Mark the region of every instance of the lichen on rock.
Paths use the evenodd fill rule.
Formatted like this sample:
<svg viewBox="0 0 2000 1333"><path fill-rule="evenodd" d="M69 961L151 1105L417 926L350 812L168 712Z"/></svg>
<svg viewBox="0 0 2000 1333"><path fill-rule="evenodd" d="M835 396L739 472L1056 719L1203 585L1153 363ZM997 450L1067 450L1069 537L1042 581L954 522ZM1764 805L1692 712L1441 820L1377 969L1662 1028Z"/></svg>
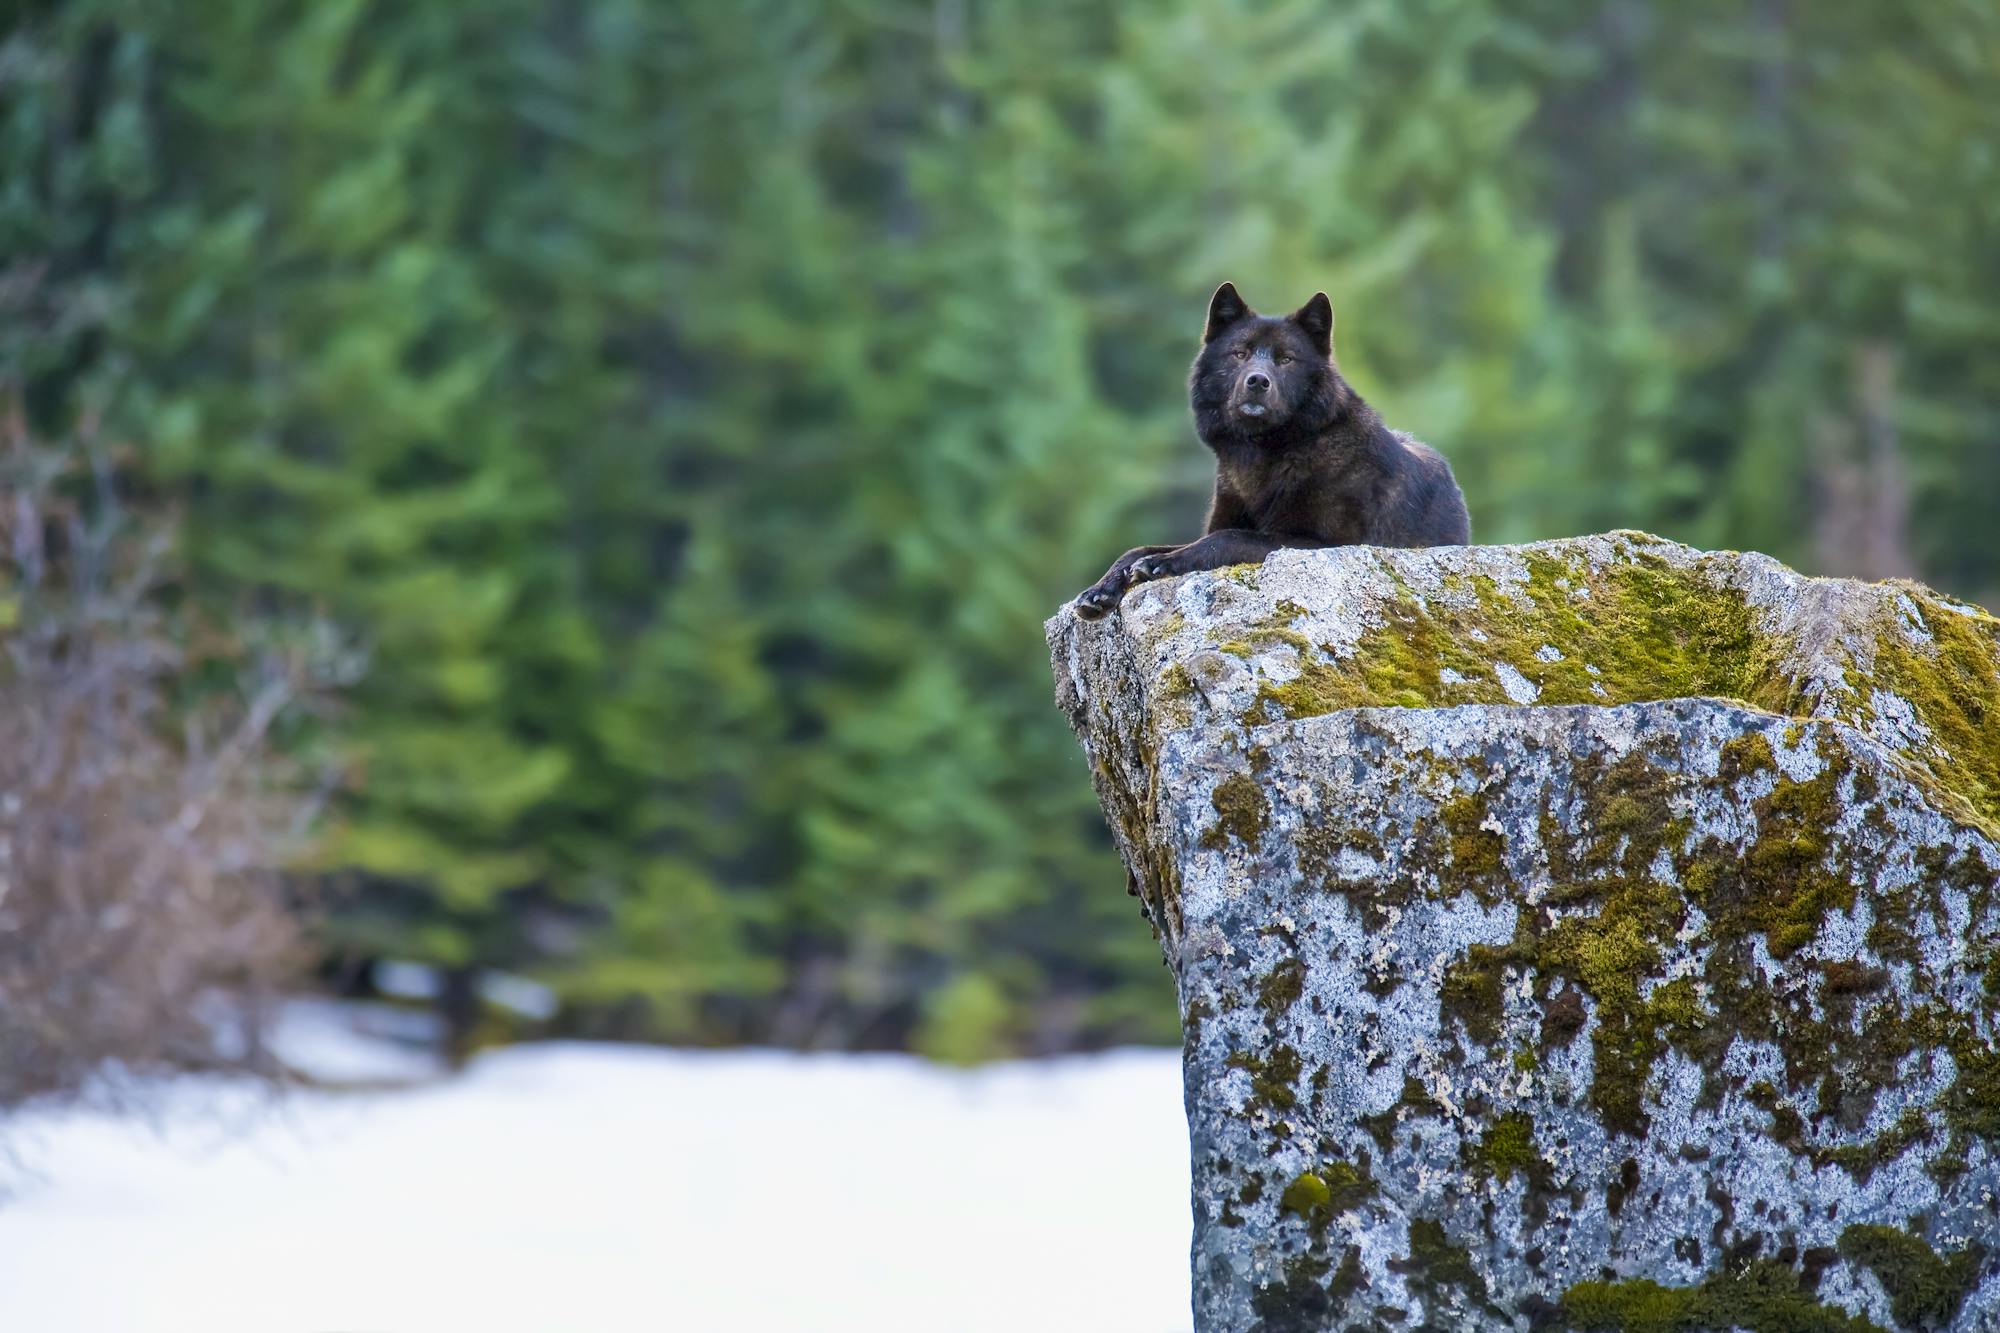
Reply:
<svg viewBox="0 0 2000 1333"><path fill-rule="evenodd" d="M1104 622L1050 621L1058 697L1090 758L1100 797L1180 985L1194 1166L1197 1329L2000 1329L2000 620L1915 585L1807 579L1760 555L1700 552L1634 533L1521 547L1279 552L1262 565L1141 586Z"/></svg>

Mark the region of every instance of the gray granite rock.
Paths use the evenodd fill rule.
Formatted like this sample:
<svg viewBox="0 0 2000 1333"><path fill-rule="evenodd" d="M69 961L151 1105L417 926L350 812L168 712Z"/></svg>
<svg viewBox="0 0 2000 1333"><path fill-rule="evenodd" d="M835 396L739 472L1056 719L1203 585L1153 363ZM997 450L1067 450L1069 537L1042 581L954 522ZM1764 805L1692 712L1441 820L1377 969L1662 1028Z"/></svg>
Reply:
<svg viewBox="0 0 2000 1333"><path fill-rule="evenodd" d="M1107 817L1180 986L1193 1166L1195 1319L1199 1331L1346 1329L2000 1330L2000 621L1918 586L1807 579L1760 555L1697 552L1636 533L1516 547L1279 552L1264 564L1143 585L1103 622L1049 621L1058 699L1083 743Z"/></svg>

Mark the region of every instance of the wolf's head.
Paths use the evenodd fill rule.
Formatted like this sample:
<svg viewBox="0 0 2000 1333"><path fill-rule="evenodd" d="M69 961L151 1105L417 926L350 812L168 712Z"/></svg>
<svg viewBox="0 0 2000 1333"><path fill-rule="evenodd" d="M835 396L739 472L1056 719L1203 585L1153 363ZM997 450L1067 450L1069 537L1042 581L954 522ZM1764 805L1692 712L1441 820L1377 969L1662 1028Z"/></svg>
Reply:
<svg viewBox="0 0 2000 1333"><path fill-rule="evenodd" d="M1278 446L1317 431L1337 417L1349 394L1335 367L1331 351L1333 313L1327 295L1319 292L1291 316L1260 317L1243 302L1232 283L1224 283L1214 294L1208 310L1201 349L1191 371L1190 394L1198 432L1211 445L1230 440Z"/></svg>

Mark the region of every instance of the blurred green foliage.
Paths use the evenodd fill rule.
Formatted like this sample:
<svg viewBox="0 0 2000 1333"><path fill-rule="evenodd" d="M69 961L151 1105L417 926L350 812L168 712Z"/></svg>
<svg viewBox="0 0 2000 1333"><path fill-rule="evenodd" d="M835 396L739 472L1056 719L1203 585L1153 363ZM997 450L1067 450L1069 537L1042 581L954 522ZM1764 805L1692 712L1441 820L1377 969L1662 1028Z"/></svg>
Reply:
<svg viewBox="0 0 2000 1333"><path fill-rule="evenodd" d="M1700 543L1749 545L1830 572L1917 573L1973 597L2000 585L2000 8L1967 0L1870 7L1623 0L1170 0L1130 7L973 0L842 4L408 0L79 0L14 6L0 54L0 379L47 425L101 409L133 445L137 483L182 505L202 595L250 614L305 607L353 627L373 663L339 730L303 740L341 754L354 778L319 868L347 885L326 944L332 960L395 956L534 971L561 989L577 1030L679 1040L916 1046L952 1059L1173 1035L1173 1006L1050 695L1038 622L1128 545L1195 533L1209 468L1187 425L1183 381L1207 293L1224 277L1271 310L1332 292L1342 367L1391 420L1448 452L1489 542L1636 525Z"/></svg>

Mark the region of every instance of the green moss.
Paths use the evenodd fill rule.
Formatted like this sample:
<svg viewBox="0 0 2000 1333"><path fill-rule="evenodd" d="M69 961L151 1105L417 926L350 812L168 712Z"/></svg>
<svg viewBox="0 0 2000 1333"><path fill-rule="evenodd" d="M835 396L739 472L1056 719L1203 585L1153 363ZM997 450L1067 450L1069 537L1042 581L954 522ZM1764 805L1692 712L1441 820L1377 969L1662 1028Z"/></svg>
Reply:
<svg viewBox="0 0 2000 1333"><path fill-rule="evenodd" d="M1313 1236L1307 1250L1282 1260L1281 1281L1263 1283L1252 1293L1253 1333L1323 1333L1338 1304L1367 1289L1368 1283L1357 1246L1347 1245L1336 1269L1321 1247L1332 1218L1351 1205L1338 1175L1330 1185L1324 1171L1303 1173L1286 1191L1279 1208L1309 1220ZM1352 1173L1354 1168L1334 1163Z"/></svg>
<svg viewBox="0 0 2000 1333"><path fill-rule="evenodd" d="M1453 868L1458 875L1490 878L1502 874L1505 840L1502 835L1483 825L1486 818L1486 804L1472 795L1461 795L1441 806L1437 816L1449 833Z"/></svg>
<svg viewBox="0 0 2000 1333"><path fill-rule="evenodd" d="M1287 1187L1280 1199L1280 1210L1294 1214L1305 1220L1317 1231L1323 1231L1334 1217L1357 1206L1376 1192L1376 1183L1364 1167L1342 1160L1330 1160L1312 1170L1301 1173Z"/></svg>
<svg viewBox="0 0 2000 1333"><path fill-rule="evenodd" d="M1876 1169L1892 1161L1913 1146L1928 1139L1931 1132L1928 1115L1913 1108L1903 1112L1892 1126L1874 1139L1861 1143L1817 1150L1813 1154L1814 1165L1832 1164L1841 1167L1862 1184L1866 1184Z"/></svg>
<svg viewBox="0 0 2000 1333"><path fill-rule="evenodd" d="M1892 1301L1892 1314L1901 1325L1916 1328L1939 1328L1951 1323L1977 1280L1986 1250L1975 1243L1948 1257L1941 1257L1922 1238L1884 1225L1858 1225L1845 1228L1837 1245L1842 1256L1872 1271Z"/></svg>
<svg viewBox="0 0 2000 1333"><path fill-rule="evenodd" d="M1318 1173L1308 1171L1299 1175L1286 1189L1280 1199L1280 1210L1293 1213L1307 1219L1326 1209L1331 1198L1331 1189Z"/></svg>
<svg viewBox="0 0 2000 1333"><path fill-rule="evenodd" d="M1856 799L1848 752L1821 736L1821 773L1803 782L1784 778L1765 737L1753 732L1725 745L1719 782L1751 785L1739 795L1756 822L1748 843L1711 841L1688 847L1690 823L1675 810L1696 779L1658 767L1638 750L1611 764L1579 757L1570 786L1574 806L1543 822L1553 872L1565 878L1546 897L1555 921L1528 917L1511 948L1510 963L1533 970L1540 991L1549 973L1571 976L1596 1002L1594 1103L1610 1127L1641 1132L1646 1088L1658 1056L1672 1044L1714 1073L1731 1034L1775 1042L1783 1048L1796 1084L1819 1087L1818 1105L1840 1115L1850 1131L1864 1121L1871 1090L1892 1081L1894 1064L1912 1049L1913 1036L1871 1009L1855 1023L1857 997L1872 994L1885 978L1879 967L1852 961L1827 965L1821 1016L1803 992L1773 992L1752 964L1754 936L1777 958L1788 958L1815 938L1828 912L1853 909L1856 887L1870 876L1853 862L1854 845L1833 835L1833 826ZM1688 901L1703 908L1708 953L1703 972L1641 991L1662 965L1658 945L1685 926ZM1649 878L1662 852L1682 882L1678 887ZM1593 915L1562 915L1585 902L1597 907ZM1710 1012L1732 1015L1727 1029L1707 1020ZM1812 1151L1802 1131L1793 1140L1800 1152Z"/></svg>
<svg viewBox="0 0 2000 1333"><path fill-rule="evenodd" d="M1690 1033L1707 1021L1707 1015L1699 1000L1696 982L1690 977L1682 977L1655 988L1646 1001L1647 1011L1652 1022L1677 1034Z"/></svg>
<svg viewBox="0 0 2000 1333"><path fill-rule="evenodd" d="M1773 1141L1796 1152L1806 1151L1803 1120L1798 1110L1784 1099L1775 1085L1766 1080L1759 1080L1746 1091L1746 1100L1773 1116L1770 1136Z"/></svg>
<svg viewBox="0 0 2000 1333"><path fill-rule="evenodd" d="M1392 1150L1394 1129L1401 1118L1401 1112L1406 1109L1418 1114L1432 1114L1440 1109L1423 1086L1416 1078L1406 1075L1402 1092L1398 1100L1379 1114L1361 1117L1358 1121L1385 1154Z"/></svg>
<svg viewBox="0 0 2000 1333"><path fill-rule="evenodd" d="M1990 952L1980 967L1983 991L1988 998L2000 1000L2000 948Z"/></svg>
<svg viewBox="0 0 2000 1333"><path fill-rule="evenodd" d="M1228 838L1232 836L1247 849L1255 850L1269 821L1269 805L1256 780L1246 773L1235 773L1218 783L1211 796L1211 803L1217 815L1217 821L1203 835L1200 841L1202 847L1219 850L1226 847Z"/></svg>
<svg viewBox="0 0 2000 1333"><path fill-rule="evenodd" d="M1887 1333L1872 1321L1818 1301L1809 1282L1791 1266L1768 1260L1755 1260L1740 1269L1712 1276L1698 1287L1668 1288L1649 1280L1591 1281L1575 1284L1562 1295L1561 1308L1577 1333L1709 1333L1719 1329L1740 1328L1755 1333Z"/></svg>
<svg viewBox="0 0 2000 1333"><path fill-rule="evenodd" d="M1501 1116L1487 1131L1478 1148L1478 1159L1487 1171L1503 1182L1510 1181L1518 1172L1536 1182L1546 1175L1547 1166L1535 1143L1533 1123L1527 1114L1517 1111Z"/></svg>
<svg viewBox="0 0 2000 1333"><path fill-rule="evenodd" d="M1931 637L1931 645L1915 645L1899 630L1889 629L1877 636L1873 667L1867 682L1855 682L1863 708L1872 708L1873 690L1882 689L1906 701L1948 754L1948 760L1914 752L1904 756L1931 793L1956 812L1979 824L1989 836L2000 837L2000 619L1912 584L1900 585Z"/></svg>
<svg viewBox="0 0 2000 1333"><path fill-rule="evenodd" d="M1258 987L1259 1002L1270 1022L1275 1025L1303 994L1306 971L1304 963L1297 958L1288 958L1275 965L1261 980Z"/></svg>
<svg viewBox="0 0 2000 1333"><path fill-rule="evenodd" d="M1182 928L1179 897L1180 881L1178 859L1164 839L1152 835L1145 812L1156 808L1153 786L1157 781L1157 769L1148 753L1144 765L1148 785L1142 792L1126 779L1123 765L1098 763L1093 768L1110 798L1103 802L1104 813L1122 835L1128 859L1127 869L1157 939L1163 923L1177 932Z"/></svg>
<svg viewBox="0 0 2000 1333"><path fill-rule="evenodd" d="M1251 1294L1251 1311L1257 1317L1251 1333L1317 1333L1326 1327L1326 1318L1332 1310L1333 1296L1329 1289L1328 1274L1333 1268L1331 1261L1317 1254L1308 1253L1289 1257L1284 1261L1281 1281L1263 1283Z"/></svg>
<svg viewBox="0 0 2000 1333"><path fill-rule="evenodd" d="M1264 625L1250 628L1238 638L1218 642L1214 645L1218 651L1246 659L1275 646L1289 647L1302 654L1310 653L1316 645L1304 634L1285 626Z"/></svg>
<svg viewBox="0 0 2000 1333"><path fill-rule="evenodd" d="M1282 1260L1280 1281L1262 1283L1251 1293L1251 1312L1256 1318L1250 1333L1322 1333L1331 1327L1330 1318L1336 1311L1336 1306L1368 1288L1368 1282L1357 1246L1347 1246L1336 1269L1324 1254L1312 1250Z"/></svg>
<svg viewBox="0 0 2000 1333"><path fill-rule="evenodd" d="M1283 718L1295 719L1321 715L1350 708L1370 706L1378 702L1359 693L1340 688L1344 682L1341 676L1316 663L1291 680L1280 683L1266 683L1259 687L1258 701L1267 705ZM1407 702L1403 706L1422 707L1420 702Z"/></svg>
<svg viewBox="0 0 2000 1333"><path fill-rule="evenodd" d="M1533 550L1526 553L1527 582L1503 584L1480 575L1461 580L1456 597L1423 599L1411 591L1381 607L1383 623L1361 638L1347 657L1312 661L1300 677L1264 691L1274 713L1292 718L1359 706L1425 706L1469 702L1509 702L1494 665L1505 662L1540 688L1539 703L1622 703L1701 695L1733 697L1773 707L1787 700L1790 685L1776 678L1777 646L1758 637L1741 596L1706 579L1698 567L1682 568L1640 555L1593 570L1582 557ZM1540 653L1545 646L1559 650L1554 661Z"/></svg>
<svg viewBox="0 0 2000 1333"><path fill-rule="evenodd" d="M1595 1070L1589 1099L1609 1130L1641 1134L1648 1122L1642 1107L1653 1064L1671 1037L1682 1030L1684 1018L1693 999L1691 987L1670 989L1655 1002L1641 999L1640 982L1660 964L1659 942L1677 930L1683 911L1678 893L1668 886L1640 879L1588 887L1602 902L1595 914L1566 917L1551 924L1533 942L1517 940L1517 948L1530 953L1539 977L1566 976L1578 982L1597 1003L1597 1024L1592 1033Z"/></svg>
<svg viewBox="0 0 2000 1333"><path fill-rule="evenodd" d="M1639 981L1659 964L1661 929L1679 912L1676 896L1668 886L1642 881L1625 885L1606 895L1602 906L1595 915L1567 917L1553 924L1539 942L1536 962L1545 969L1577 977L1600 1004L1627 1010L1637 1007Z"/></svg>
<svg viewBox="0 0 2000 1333"><path fill-rule="evenodd" d="M1870 965L1858 960L1837 960L1822 964L1823 993L1829 997L1848 997L1879 992L1887 983L1890 975L1886 969Z"/></svg>
<svg viewBox="0 0 2000 1333"><path fill-rule="evenodd" d="M1465 1248L1449 1243L1440 1221L1418 1217L1409 1224L1409 1258L1389 1261L1390 1270L1403 1276L1411 1291L1425 1300L1427 1310L1438 1313L1453 1293L1460 1293L1482 1307L1488 1307L1488 1287Z"/></svg>
<svg viewBox="0 0 2000 1333"><path fill-rule="evenodd" d="M1675 800L1690 781L1658 763L1644 749L1636 749L1613 761L1592 754L1573 757L1570 787L1574 806L1569 824L1579 831L1575 838L1565 836L1552 810L1545 810L1542 832L1554 875L1573 884L1617 876L1638 877L1650 875L1653 861L1661 850L1678 852L1690 825L1675 809Z"/></svg>
<svg viewBox="0 0 2000 1333"><path fill-rule="evenodd" d="M1720 751L1718 776L1724 783L1734 783L1751 774L1777 771L1776 757L1768 740L1761 732L1750 732L1725 742Z"/></svg>
<svg viewBox="0 0 2000 1333"><path fill-rule="evenodd" d="M1590 1330L1617 1330L1621 1333L1670 1333L1690 1327L1690 1311L1699 1294L1691 1289L1670 1289L1646 1279L1615 1283L1592 1281L1578 1284L1565 1293L1562 1305L1574 1328Z"/></svg>
<svg viewBox="0 0 2000 1333"><path fill-rule="evenodd" d="M1682 793L1698 783L1636 750L1613 761L1582 754L1542 817L1543 842L1555 880L1538 908L1521 911L1514 938L1505 945L1473 945L1444 972L1440 996L1441 1020L1454 1017L1470 1039L1492 1044L1502 1037L1507 977L1530 976L1544 1007L1542 1044L1565 1043L1585 1019L1584 1007L1572 990L1551 996L1556 978L1566 978L1594 1002L1592 1104L1609 1128L1638 1135L1646 1130L1645 1098L1658 1057L1673 1045L1714 1071L1725 1049L1724 1029L1709 1019L1717 1011L1735 1016L1726 1031L1779 1042L1802 1082L1822 1085L1821 1106L1839 1106L1849 1129L1866 1120L1866 1104L1846 1084L1882 1087L1913 1040L1871 1013L1855 1030L1853 1007L1886 980L1882 969L1853 961L1825 965L1827 1018L1814 1016L1804 996L1775 997L1750 968L1748 940L1762 934L1772 955L1787 957L1815 937L1827 912L1852 908L1858 874L1828 830L1843 810L1844 752L1827 745L1820 775L1803 782L1777 777L1771 745L1753 732L1727 747L1722 771L1768 789L1745 801L1758 822L1748 846L1710 842L1691 850ZM1690 899L1707 912L1710 949L1705 973L1654 984L1663 962L1661 947L1685 926ZM1465 800L1444 819L1449 840L1476 828L1474 804ZM1799 1152L1812 1151L1788 1096L1774 1103ZM1986 869L1939 867L1938 875L1973 886ZM1662 852L1684 882L1654 880ZM1984 1100L1977 1077L1966 1080L1965 1101Z"/></svg>
<svg viewBox="0 0 2000 1333"><path fill-rule="evenodd" d="M1269 1056L1261 1058L1248 1052L1235 1052L1224 1061L1225 1066L1243 1069L1250 1075L1252 1084L1251 1104L1273 1113L1294 1110L1298 1104L1296 1085L1302 1071L1302 1064L1296 1048L1280 1043L1273 1048Z"/></svg>
<svg viewBox="0 0 2000 1333"><path fill-rule="evenodd" d="M1958 1014L1931 1015L1932 1026L1939 1031L1941 1042L1949 1049L1957 1066L1957 1077L1940 1102L1946 1123L1961 1141L1966 1135L1991 1140L2000 1139L2000 1050L1980 1035L1974 1025Z"/></svg>
<svg viewBox="0 0 2000 1333"><path fill-rule="evenodd" d="M1509 703L1495 666L1504 662L1536 686L1538 704L1614 704L1697 696L1733 698L1776 713L1792 712L1798 686L1785 666L1796 655L1787 643L1762 632L1739 592L1712 580L1701 562L1682 568L1645 549L1635 534L1623 559L1592 570L1580 552L1527 550L1525 583L1474 575L1456 580L1449 596L1422 597L1407 587L1378 607L1380 620L1343 655L1315 647L1289 626L1299 608L1279 608L1285 622L1253 627L1224 648L1253 651L1265 643L1284 642L1299 651L1304 669L1292 681L1266 684L1259 693L1269 717L1296 718L1367 706L1429 707L1472 702ZM2000 619L1911 584L1900 588L1931 642L1914 642L1899 625L1879 632L1868 677L1851 676L1847 709L1854 721L1872 722L1878 688L1906 701L1943 746L1945 756L1907 751L1902 760L1935 798L2000 837ZM1751 736L1724 753L1724 781L1775 768L1768 743Z"/></svg>
<svg viewBox="0 0 2000 1333"><path fill-rule="evenodd" d="M1359 1246L1350 1245L1345 1250L1342 1261L1329 1285L1329 1294L1337 1300L1345 1299L1366 1289L1369 1283L1361 1264Z"/></svg>
<svg viewBox="0 0 2000 1333"><path fill-rule="evenodd" d="M1203 1025L1206 1020L1215 1016L1215 1009L1206 999L1196 998L1184 1008L1182 1022L1184 1042L1190 1045L1199 1041Z"/></svg>
<svg viewBox="0 0 2000 1333"><path fill-rule="evenodd" d="M1543 824L1553 872L1566 878L1550 890L1540 908L1521 911L1514 939L1504 946L1475 944L1447 969L1441 985L1441 1016L1456 1017L1473 1039L1492 1044L1501 1035L1506 977L1510 968L1533 974L1539 994L1546 995L1554 978L1570 978L1597 1003L1598 1022L1592 1033L1596 1072L1590 1099L1610 1128L1640 1134L1647 1123L1641 1107L1652 1066L1667 1042L1700 1028L1703 1016L1692 980L1677 982L1642 998L1641 985L1661 964L1659 941L1670 938L1685 920L1681 891L1645 876L1657 853L1685 839L1687 823L1671 809L1677 780L1636 751L1612 764L1582 759L1572 786L1583 806L1571 822L1586 831L1577 842L1561 837L1551 816ZM1580 1001L1565 996L1549 1007L1543 1041L1567 1040L1584 1018ZM1567 1023L1557 1024L1556 1007L1575 1011Z"/></svg>
<svg viewBox="0 0 2000 1333"><path fill-rule="evenodd" d="M1794 959L1877 873L1867 850L1833 831L1848 811L1883 828L1882 804L1897 786L1860 767L1826 729L1795 721L1783 731L1751 731L1723 745L1717 777L1706 784L1638 750L1615 759L1573 754L1571 781L1552 785L1541 824L1552 885L1537 906L1523 905L1512 941L1473 947L1445 971L1440 1008L1470 1040L1500 1045L1509 977L1530 979L1543 1011L1542 1041L1568 1040L1581 1025L1589 995L1595 1074L1589 1097L1609 1129L1643 1134L1646 1096L1660 1054L1676 1046L1711 1072L1709 1098L1721 1097L1720 1058L1730 1035L1777 1043L1786 1058L1786 1077L1757 1094L1772 1118L1772 1134L1817 1165L1835 1164L1861 1176L1927 1140L1933 1175L1964 1169L1973 1138L2000 1139L2000 1058L1967 1017L1909 1011L1884 987L1889 974L1868 958L1793 963L1820 973L1816 987L1769 987L1751 962L1759 941L1778 960ZM1273 706L1289 696L1307 713L1363 704L1500 700L1490 663L1507 660L1542 688L1542 703L1607 702L1690 693L1732 694L1771 709L1791 704L1770 669L1777 647L1684 603L1662 613L1676 643L1655 686L1632 695L1618 660L1578 652L1591 628L1562 621L1565 615L1600 617L1617 601L1673 603L1676 589L1713 610L1730 597L1669 566L1641 564L1636 575L1596 574L1550 560L1520 589L1466 580L1478 606L1454 610L1408 596L1350 659L1313 662L1301 680L1266 690ZM1917 598L1937 647L1886 636L1877 655L1958 765L1971 755L1975 772L1953 812L1977 820L1993 814L1996 786L1977 776L1983 746L2000 748L2000 701L1993 669L2000 623ZM1971 894L1977 918L1991 901L1996 870L1975 854L1949 847L1920 853L1918 883L1873 891L1868 948L1886 963L1917 962L1922 914L1940 912L1945 887ZM1443 890L1509 897L1507 839L1485 825L1491 798L1476 792L1454 796L1418 825L1406 860L1442 871ZM1314 884L1349 895L1366 920L1433 888L1421 872L1358 887L1334 882L1344 848L1380 855L1370 830L1327 828L1300 837L1300 868ZM1931 1108L1914 1108L1869 1142L1818 1145L1855 1136L1903 1057L1942 1045L1951 1051L1959 1077ZM1690 843L1689 794L1701 786L1730 788L1753 821L1749 838ZM1706 915L1701 972L1659 984L1664 948L1688 924L1687 903ZM1821 772L1801 782L1778 767L1778 750L1809 744L1818 733ZM1258 1101L1281 1110L1297 1099L1259 1066ZM1920 676L1948 694L1962 724L1938 725L1939 701L1922 699ZM2000 993L2000 950L1968 960L1993 992ZM1365 1122L1385 1147L1401 1115L1401 1106ZM1264 1006L1283 1012L1294 1000L1279 977ZM1517 1041L1496 1049L1531 1069L1534 1055ZM1543 664L1531 650L1546 642L1563 649L1563 660ZM1911 772L1934 797L1945 772ZM1471 683L1443 685L1446 666ZM1494 1169L1510 1159L1504 1132ZM1218 818L1217 844L1232 833Z"/></svg>
<svg viewBox="0 0 2000 1333"><path fill-rule="evenodd" d="M1472 944L1465 957L1456 961L1447 968L1441 983L1441 1010L1443 1014L1455 1017L1463 1024L1468 1035L1479 1041L1490 1044L1498 1039L1502 1030L1505 971L1508 964L1523 961L1518 951L1512 947Z"/></svg>
<svg viewBox="0 0 2000 1333"><path fill-rule="evenodd" d="M1748 849L1712 843L1685 875L1689 895L1714 919L1713 933L1722 939L1762 933L1773 958L1784 959L1812 941L1829 911L1853 909L1856 879L1840 864L1833 829L1841 814L1840 783L1848 765L1843 753L1831 745L1821 745L1822 773L1806 781L1780 780L1769 793L1751 802L1758 832Z"/></svg>
<svg viewBox="0 0 2000 1333"><path fill-rule="evenodd" d="M1351 1209L1376 1193L1377 1185L1365 1165L1336 1160L1323 1165L1320 1173L1327 1183L1330 1191L1329 1207L1336 1213Z"/></svg>

